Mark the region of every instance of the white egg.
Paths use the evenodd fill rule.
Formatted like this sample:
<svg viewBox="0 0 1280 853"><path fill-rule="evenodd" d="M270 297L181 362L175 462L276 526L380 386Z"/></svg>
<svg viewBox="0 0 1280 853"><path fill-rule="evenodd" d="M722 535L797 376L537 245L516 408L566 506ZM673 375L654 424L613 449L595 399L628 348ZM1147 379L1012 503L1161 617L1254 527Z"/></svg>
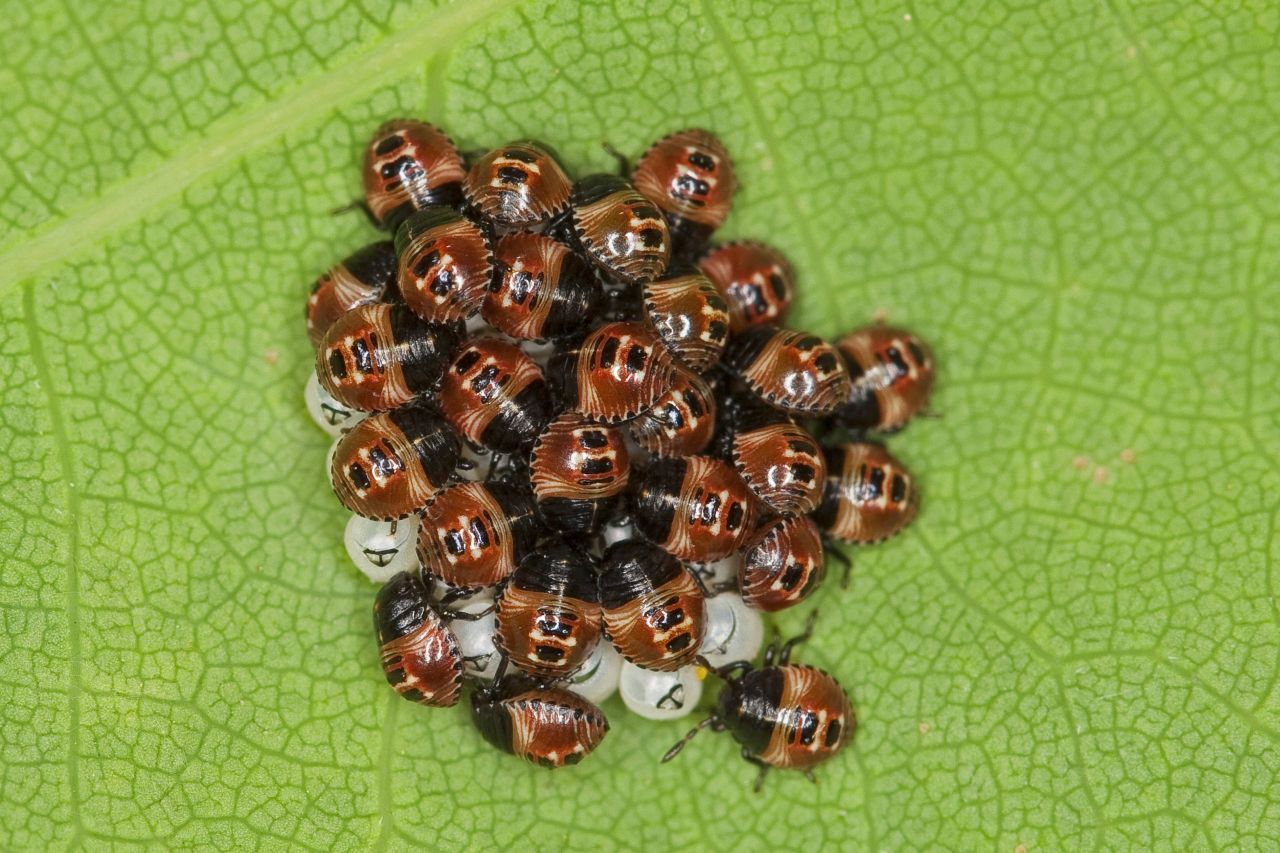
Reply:
<svg viewBox="0 0 1280 853"><path fill-rule="evenodd" d="M307 381L304 393L304 397L308 414L317 425L331 436L340 436L349 430L367 414L342 404L334 398L320 384L316 374L313 370Z"/></svg>
<svg viewBox="0 0 1280 853"><path fill-rule="evenodd" d="M661 672L644 669L624 660L619 681L619 694L629 710L648 719L659 720L677 719L689 715L700 700L703 690L703 679L698 676L698 667L694 665L687 666L673 672Z"/></svg>
<svg viewBox="0 0 1280 853"><path fill-rule="evenodd" d="M704 638L699 652L717 667L737 661L754 661L763 643L765 632L765 627L760 613L748 607L739 595L732 593L722 593L706 599Z"/></svg>
<svg viewBox="0 0 1280 853"><path fill-rule="evenodd" d="M459 643L464 661L464 672L469 676L485 682L492 682L500 662L500 656L494 642L494 638L497 628L496 613L491 612L476 620L456 618L449 621L449 626ZM472 595L466 599L449 605L453 610L473 614L481 613L494 605L492 591L484 590Z"/></svg>
<svg viewBox="0 0 1280 853"><path fill-rule="evenodd" d="M354 514L347 523L344 535L344 544L353 563L372 581L383 583L399 572L417 568L416 543L419 520L414 516L394 522L374 521Z"/></svg>
<svg viewBox="0 0 1280 853"><path fill-rule="evenodd" d="M623 660L608 640L601 639L580 670L567 681L565 688L598 705L606 700L617 691L623 664Z"/></svg>

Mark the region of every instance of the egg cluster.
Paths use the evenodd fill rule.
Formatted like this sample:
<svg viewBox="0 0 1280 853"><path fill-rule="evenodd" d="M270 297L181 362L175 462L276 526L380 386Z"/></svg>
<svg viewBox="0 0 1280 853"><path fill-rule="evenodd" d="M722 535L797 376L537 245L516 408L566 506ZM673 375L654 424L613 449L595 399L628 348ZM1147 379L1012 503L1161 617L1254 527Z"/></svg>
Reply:
<svg viewBox="0 0 1280 853"><path fill-rule="evenodd" d="M729 730L759 766L808 769L841 749L854 731L854 715L842 687L826 672L789 662L792 643L767 650L762 668L753 666L765 636L761 613L792 607L809 597L824 578L828 556L847 561L832 543L867 544L892 536L915 517L919 495L909 472L867 432L892 433L924 408L933 382L934 360L923 342L907 331L875 323L830 344L815 335L781 327L793 298L795 273L783 255L759 241L708 242L729 213L736 186L734 167L722 143L706 130L681 130L654 143L633 166L619 154L620 172L571 179L547 144L524 140L465 157L443 133L426 123L401 119L380 127L365 149L361 210L392 237L361 248L317 279L307 303L306 321L317 362L305 396L312 418L336 438L327 463L333 490L350 512L345 545L356 566L380 584L373 616L386 678L404 698L427 706L454 706L469 681L473 723L493 745L548 767L577 763L601 742L609 725L599 705L617 691L627 708L653 720L685 716L699 703L708 676L725 682L714 709L697 729Z"/></svg>

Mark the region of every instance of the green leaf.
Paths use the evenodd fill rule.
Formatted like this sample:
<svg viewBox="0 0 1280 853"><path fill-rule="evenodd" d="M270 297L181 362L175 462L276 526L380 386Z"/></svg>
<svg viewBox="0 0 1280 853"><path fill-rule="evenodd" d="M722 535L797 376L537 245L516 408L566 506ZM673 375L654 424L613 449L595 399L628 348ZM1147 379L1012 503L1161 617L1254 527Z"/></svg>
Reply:
<svg viewBox="0 0 1280 853"><path fill-rule="evenodd" d="M799 2L417 2L32 4L6 0L0 42L0 798L0 846L434 847L607 847L1080 849L1259 848L1280 837L1280 546L1277 539L1280 356L1276 8L1265 3L997 2L818 4ZM551 774L490 751L457 709L428 711L397 700L381 681L369 628L372 588L348 565L339 539L343 515L324 482L325 437L306 420L301 391L311 361L300 310L313 275L373 235L359 217L327 214L358 191L359 145L384 117L427 116L471 148L529 135L552 141L577 172L609 167L601 139L633 151L682 124L714 127L737 157L743 188L728 233L766 238L792 255L802 280L794 323L831 335L884 312L932 341L942 363L937 413L891 441L924 484L925 510L906 535L857 553L853 585L819 592L820 632L803 653L848 684L862 720L855 744L809 783L777 772L758 797L729 737L704 736L670 766L656 760L687 724L642 722L610 702L614 732L582 767Z"/></svg>

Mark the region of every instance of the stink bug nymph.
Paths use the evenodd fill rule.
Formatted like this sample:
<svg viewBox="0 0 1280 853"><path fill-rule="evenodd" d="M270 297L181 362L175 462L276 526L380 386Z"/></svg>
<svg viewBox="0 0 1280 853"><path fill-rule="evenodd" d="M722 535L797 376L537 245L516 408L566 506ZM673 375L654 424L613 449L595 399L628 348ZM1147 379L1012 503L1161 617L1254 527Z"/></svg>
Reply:
<svg viewBox="0 0 1280 853"><path fill-rule="evenodd" d="M741 746L741 757L760 768L754 789L761 789L767 771L774 767L801 770L813 781L812 768L834 756L848 743L857 724L847 693L834 678L817 668L789 663L792 647L811 636L812 616L803 634L780 646L772 645L766 650L763 667L755 669L749 661L734 662L720 668L707 667L725 682L714 711L663 756L663 762L673 759L698 732L708 727L715 731L728 731Z"/></svg>
<svg viewBox="0 0 1280 853"><path fill-rule="evenodd" d="M341 316L358 306L378 301L390 286L394 286L396 265L394 250L390 241L381 241L364 247L350 255L319 277L312 287L306 306L306 318L308 334L313 346L318 348L329 326Z"/></svg>
<svg viewBox="0 0 1280 853"><path fill-rule="evenodd" d="M454 588L469 589L493 586L507 578L533 547L542 529L536 517L533 499L527 487L501 481L459 483L448 487L433 498L423 512L417 540L417 552L423 571Z"/></svg>
<svg viewBox="0 0 1280 853"><path fill-rule="evenodd" d="M733 337L724 356L725 365L736 373L755 395L773 407L795 414L818 417L828 415L849 397L851 387L849 377L835 348L818 337L803 331L789 330L765 325L753 327Z"/></svg>
<svg viewBox="0 0 1280 853"><path fill-rule="evenodd" d="M651 408L675 383L676 367L669 352L652 331L637 322L620 321L605 324L591 333L575 348L558 350L547 364L547 376L559 405L577 412L592 420L616 423L632 419Z"/></svg>
<svg viewBox="0 0 1280 853"><path fill-rule="evenodd" d="M573 184L547 146L535 142L519 141L495 149L477 159L472 165L463 183L463 192L470 207L499 227L511 229L532 229L545 223L566 209Z"/></svg>
<svg viewBox="0 0 1280 853"><path fill-rule="evenodd" d="M738 241L721 245L708 252L698 263L700 269L722 294L729 306L732 330L735 334L755 325L780 323L785 317L792 302L794 290L794 273L790 264L783 255L770 247L756 241Z"/></svg>
<svg viewBox="0 0 1280 853"><path fill-rule="evenodd" d="M441 385L440 400L441 409L452 425L470 442L500 452L512 452L533 443L551 415L549 392L540 369L532 359L515 344L493 337L477 337L464 343L445 372Z"/></svg>
<svg viewBox="0 0 1280 853"><path fill-rule="evenodd" d="M705 604L704 593L688 570L681 562L655 546L639 540L623 540L613 544L604 552L599 580L599 598L607 634L622 657L640 667L663 671L675 670L691 662L697 653L704 634Z"/></svg>
<svg viewBox="0 0 1280 853"><path fill-rule="evenodd" d="M919 507L919 491L911 474L884 446L871 442L846 442L823 448L828 470L822 500L812 517L831 538L847 544L871 544L894 536L915 518Z"/></svg>
<svg viewBox="0 0 1280 853"><path fill-rule="evenodd" d="M825 485L826 473L825 460L817 442L808 432L784 413L748 399L739 404L729 417L732 423L731 455L736 470L753 493L775 512L785 516L809 513L817 507Z"/></svg>
<svg viewBox="0 0 1280 853"><path fill-rule="evenodd" d="M517 339L537 341L567 337L582 331L596 314L602 295L602 288L594 271L565 245L548 236L520 233L501 237L495 247L496 272L490 283L481 310L483 318L498 330Z"/></svg>
<svg viewBox="0 0 1280 853"><path fill-rule="evenodd" d="M494 265L488 234L473 222L450 208L434 207L414 213L397 228L394 242L398 259L397 282L406 305L425 321L442 323L466 319L479 311L492 277Z"/></svg>
<svg viewBox="0 0 1280 853"><path fill-rule="evenodd" d="M691 456L686 458L654 457L632 481L632 506L634 525L645 537L681 560L700 562L719 560L737 551L751 532L756 514L755 499L737 473L726 462L707 456Z"/></svg>
<svg viewBox="0 0 1280 853"><path fill-rule="evenodd" d="M386 411L403 405L435 388L459 339L449 326L426 323L403 306L375 303L355 307L330 325L318 348L316 372L321 385L339 402L362 411Z"/></svg>
<svg viewBox="0 0 1280 853"><path fill-rule="evenodd" d="M492 686L475 690L471 699L471 715L473 723L487 741L498 749L549 769L576 764L599 745L609 730L609 723L603 712L593 703L564 689L540 687L526 677L503 678L501 674Z"/></svg>
<svg viewBox="0 0 1280 853"><path fill-rule="evenodd" d="M545 680L568 678L581 668L594 649L601 636L601 620L594 559L584 549L553 540L526 556L504 585L498 597L496 643L513 665L532 676Z"/></svg>
<svg viewBox="0 0 1280 853"><path fill-rule="evenodd" d="M340 501L351 511L370 519L393 521L421 511L444 486L452 473L459 457L459 439L447 422L432 410L419 403L363 419L339 440L333 452L330 473L332 485Z"/></svg>
<svg viewBox="0 0 1280 853"><path fill-rule="evenodd" d="M832 415L838 423L853 429L873 429L888 433L900 429L927 405L935 377L935 362L929 348L915 335L905 330L883 325L873 325L848 333L835 344L851 377L851 391L847 400Z"/></svg>
<svg viewBox="0 0 1280 853"><path fill-rule="evenodd" d="M715 431L717 408L714 392L702 376L680 367L676 372L675 382L670 390L660 398L651 409L625 425L637 443L652 454L667 456L686 456L702 452L710 442Z"/></svg>
<svg viewBox="0 0 1280 853"><path fill-rule="evenodd" d="M451 706L458 701L462 681L463 659L457 640L430 603L426 587L414 576L400 571L380 589L374 604L374 621L384 673L389 683L407 700L430 706Z"/></svg>
<svg viewBox="0 0 1280 853"><path fill-rule="evenodd" d="M462 199L461 184L466 172L462 158L451 139L430 124L411 120L397 120L386 123L377 130L368 144L364 155L363 178L367 210L374 221L392 230L410 213L434 205L457 205Z"/></svg>
<svg viewBox="0 0 1280 853"><path fill-rule="evenodd" d="M716 136L705 130L693 128L673 133L655 142L636 164L631 176L636 189L661 209L667 218L674 250L678 253L695 251L702 246L713 231L721 226L730 212L737 183L734 166L724 145Z"/></svg>
<svg viewBox="0 0 1280 853"><path fill-rule="evenodd" d="M571 198L572 232L575 240L590 260L606 273L624 282L635 284L653 280L663 274L670 260L671 248L666 221L656 207L623 178L605 174L598 174L584 178L575 184Z"/></svg>
<svg viewBox="0 0 1280 853"><path fill-rule="evenodd" d="M729 335L729 312L726 302L704 275L695 271L685 271L644 284L641 292L646 319L673 354L691 369L699 373L707 370L720 359Z"/></svg>
<svg viewBox="0 0 1280 853"><path fill-rule="evenodd" d="M788 608L804 600L818 587L825 575L824 551L820 532L814 521L804 515L788 518L777 518L765 526L746 544L738 572L738 583L744 603L755 609L770 612Z"/></svg>
<svg viewBox="0 0 1280 853"><path fill-rule="evenodd" d="M585 421L580 415L568 412L552 421L534 443L530 460L530 476L540 515L548 526L564 532L584 534L595 532L612 515L626 490L630 473L630 459L623 434L619 428Z"/></svg>

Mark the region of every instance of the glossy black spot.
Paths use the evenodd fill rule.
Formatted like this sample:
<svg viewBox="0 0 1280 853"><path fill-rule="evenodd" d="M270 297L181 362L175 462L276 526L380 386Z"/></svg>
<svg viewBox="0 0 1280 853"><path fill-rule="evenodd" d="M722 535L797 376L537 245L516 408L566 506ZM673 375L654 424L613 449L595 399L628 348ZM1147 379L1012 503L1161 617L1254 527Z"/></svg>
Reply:
<svg viewBox="0 0 1280 853"><path fill-rule="evenodd" d="M471 370L481 358L482 356L478 350L470 349L465 352L456 362L454 368L454 372L460 375L465 374Z"/></svg>
<svg viewBox="0 0 1280 853"><path fill-rule="evenodd" d="M404 139L397 134L392 134L380 140L375 147L374 152L377 156L384 156L392 152L404 144Z"/></svg>
<svg viewBox="0 0 1280 853"><path fill-rule="evenodd" d="M815 336L810 335L806 335L796 339L792 345L794 349L801 351L808 351L820 345L823 342Z"/></svg>
<svg viewBox="0 0 1280 853"><path fill-rule="evenodd" d="M696 393L688 393L682 396L691 415L695 418L701 418L706 412L703 402Z"/></svg>
<svg viewBox="0 0 1280 853"><path fill-rule="evenodd" d="M900 503L906 496L907 485L904 477L895 473L891 483L891 498L893 502Z"/></svg>
<svg viewBox="0 0 1280 853"><path fill-rule="evenodd" d="M367 374L373 372L373 358L367 343L362 339L357 339L352 346L352 354L359 372Z"/></svg>
<svg viewBox="0 0 1280 853"><path fill-rule="evenodd" d="M816 737L818 724L818 718L813 712L805 712L803 721L800 728L800 742L804 745L811 745Z"/></svg>
<svg viewBox="0 0 1280 853"><path fill-rule="evenodd" d="M824 352L815 359L815 364L823 374L831 373L837 369L837 360L834 354L830 352Z"/></svg>
<svg viewBox="0 0 1280 853"><path fill-rule="evenodd" d="M656 630L666 631L685 621L685 614L681 608L665 609L659 607L647 609L643 614L647 622Z"/></svg>
<svg viewBox="0 0 1280 853"><path fill-rule="evenodd" d="M415 277L421 278L440 261L440 255L439 251L433 250L418 258L411 268L411 271Z"/></svg>
<svg viewBox="0 0 1280 853"><path fill-rule="evenodd" d="M539 159L539 155L534 152L521 149L516 149L507 149L502 151L502 158L529 164L534 163Z"/></svg>
<svg viewBox="0 0 1280 853"><path fill-rule="evenodd" d="M445 545L448 552L453 555L458 555L463 553L465 549L465 543L460 531L454 530L450 530L445 535Z"/></svg>
<svg viewBox="0 0 1280 853"><path fill-rule="evenodd" d="M679 192L687 196L704 196L710 193L710 185L705 181L690 175L681 175L676 182L676 186Z"/></svg>
<svg viewBox="0 0 1280 853"><path fill-rule="evenodd" d="M563 649L553 646L539 645L534 647L534 653L539 660L546 662L558 662L564 659L565 653Z"/></svg>
<svg viewBox="0 0 1280 853"><path fill-rule="evenodd" d="M713 157L701 151L694 151L689 154L688 159L689 163L704 171L711 172L715 170L715 161Z"/></svg>
<svg viewBox="0 0 1280 853"><path fill-rule="evenodd" d="M330 374L336 379L340 380L346 378L347 374L346 364L341 352L338 348L330 351L328 362Z"/></svg>
<svg viewBox="0 0 1280 853"><path fill-rule="evenodd" d="M720 341L726 338L728 330L727 325L723 322L716 320L709 324L707 331L707 339L715 341Z"/></svg>
<svg viewBox="0 0 1280 853"><path fill-rule="evenodd" d="M452 271L446 268L441 270L432 280L430 286L431 292L437 295L444 295L450 292L454 284L454 276Z"/></svg>
<svg viewBox="0 0 1280 853"><path fill-rule="evenodd" d="M541 283L541 277L536 278L527 271L521 271L512 278L510 289L511 298L514 303L522 305L534 291L537 284Z"/></svg>
<svg viewBox="0 0 1280 853"><path fill-rule="evenodd" d="M620 342L618 338L614 337L610 337L605 343L601 351L600 361L601 367L608 368L612 366L616 357Z"/></svg>
<svg viewBox="0 0 1280 853"><path fill-rule="evenodd" d="M743 504L734 501L730 506L727 516L726 523L727 528L731 531L736 530L740 527L744 519L745 511Z"/></svg>
<svg viewBox="0 0 1280 853"><path fill-rule="evenodd" d="M644 369L648 356L646 348L640 345L633 345L628 352L626 360L626 366L628 370L633 373L638 373Z"/></svg>
<svg viewBox="0 0 1280 853"><path fill-rule="evenodd" d="M424 694L416 688L409 688L399 692L404 698L414 702L420 702L425 698Z"/></svg>
<svg viewBox="0 0 1280 853"><path fill-rule="evenodd" d="M910 368L903 357L901 351L896 347L890 347L886 354L889 360L893 365L896 371L899 376L906 375L910 372Z"/></svg>
<svg viewBox="0 0 1280 853"><path fill-rule="evenodd" d="M862 466L862 475L860 478L863 485L863 494L862 496L864 500L876 500L880 498L882 494L885 475L884 469L879 468L875 468L869 472L869 477L865 466Z"/></svg>
<svg viewBox="0 0 1280 853"><path fill-rule="evenodd" d="M709 494L702 504L702 510L700 520L705 524L709 525L713 523L719 512L722 501L719 494Z"/></svg>
<svg viewBox="0 0 1280 853"><path fill-rule="evenodd" d="M613 462L608 458L593 458L583 462L580 469L583 474L593 475L594 474L606 474L613 470Z"/></svg>
<svg viewBox="0 0 1280 853"><path fill-rule="evenodd" d="M824 741L824 745L829 748L834 747L838 741L842 730L842 726L840 720L836 719L828 722Z"/></svg>
<svg viewBox="0 0 1280 853"><path fill-rule="evenodd" d="M671 652L679 652L689 647L692 640L691 634L686 633L678 636L669 641L666 645L666 649Z"/></svg>
<svg viewBox="0 0 1280 853"><path fill-rule="evenodd" d="M801 463L793 463L790 468L792 478L798 482L804 483L808 483L813 481L816 475L816 471L812 466Z"/></svg>
<svg viewBox="0 0 1280 853"><path fill-rule="evenodd" d="M582 447L594 449L602 448L608 445L608 437L603 431L597 430L584 430L579 433L578 438L579 442Z"/></svg>
<svg viewBox="0 0 1280 853"><path fill-rule="evenodd" d="M399 459L394 456L383 452L381 448L375 446L369 449L369 454L372 465L376 472L383 480L396 473L401 467Z"/></svg>
<svg viewBox="0 0 1280 853"><path fill-rule="evenodd" d="M497 175L500 181L505 184L524 184L528 179L528 174L522 169L511 166L504 166L498 169Z"/></svg>
<svg viewBox="0 0 1280 853"><path fill-rule="evenodd" d="M664 235L659 229L653 228L645 228L640 230L639 235L641 241L644 247L651 249L658 249L663 246L665 240Z"/></svg>
<svg viewBox="0 0 1280 853"><path fill-rule="evenodd" d="M501 384L495 381L499 373L499 366L490 364L486 366L470 383L471 390L480 398L481 402L491 402L501 388Z"/></svg>
<svg viewBox="0 0 1280 853"><path fill-rule="evenodd" d="M771 288L776 299L781 302L787 301L789 297L786 281L781 275L775 272L770 274L769 281Z"/></svg>
<svg viewBox="0 0 1280 853"><path fill-rule="evenodd" d="M473 518L468 526L475 541L481 548L485 548L489 547L491 543L488 529L481 518Z"/></svg>
<svg viewBox="0 0 1280 853"><path fill-rule="evenodd" d="M660 219L660 214L656 207L649 204L641 204L632 206L632 212L634 217L639 218Z"/></svg>
<svg viewBox="0 0 1280 853"><path fill-rule="evenodd" d="M927 360L923 351L915 339L909 339L907 345L914 361L919 365L923 366Z"/></svg>
<svg viewBox="0 0 1280 853"><path fill-rule="evenodd" d="M564 765L575 765L581 762L585 754L581 752L571 752L564 757Z"/></svg>
<svg viewBox="0 0 1280 853"><path fill-rule="evenodd" d="M385 180L399 176L408 179L421 174L421 168L412 157L405 155L381 166L380 174Z"/></svg>
<svg viewBox="0 0 1280 853"><path fill-rule="evenodd" d="M786 566L780 579L780 583L783 588L789 591L793 591L803 578L805 574L805 568L798 563L792 562Z"/></svg>
<svg viewBox="0 0 1280 853"><path fill-rule="evenodd" d="M351 481L361 490L366 490L370 488L371 482L363 468L358 464L354 463L349 466L348 475Z"/></svg>
<svg viewBox="0 0 1280 853"><path fill-rule="evenodd" d="M573 632L573 625L563 620L554 612L542 612L535 621L535 629L545 635L565 639L569 638Z"/></svg>

